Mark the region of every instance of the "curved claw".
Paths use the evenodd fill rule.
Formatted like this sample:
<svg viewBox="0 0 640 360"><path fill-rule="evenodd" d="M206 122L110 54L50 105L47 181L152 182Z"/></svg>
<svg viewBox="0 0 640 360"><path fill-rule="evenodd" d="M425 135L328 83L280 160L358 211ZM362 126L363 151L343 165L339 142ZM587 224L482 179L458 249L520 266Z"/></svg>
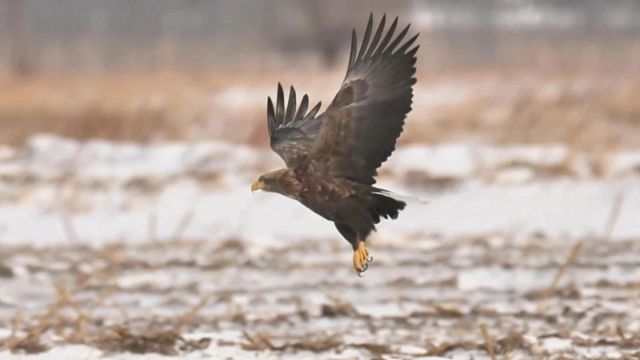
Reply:
<svg viewBox="0 0 640 360"><path fill-rule="evenodd" d="M362 277L364 272L368 269L370 263L373 259L369 253L364 242L365 241L360 241L357 248L353 254L353 263L354 269L359 277Z"/></svg>

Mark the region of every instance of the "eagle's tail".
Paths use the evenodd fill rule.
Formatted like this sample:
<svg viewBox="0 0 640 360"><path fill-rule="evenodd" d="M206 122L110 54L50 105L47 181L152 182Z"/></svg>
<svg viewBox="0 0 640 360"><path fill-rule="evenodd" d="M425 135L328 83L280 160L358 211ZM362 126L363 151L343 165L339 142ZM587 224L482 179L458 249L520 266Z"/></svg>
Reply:
<svg viewBox="0 0 640 360"><path fill-rule="evenodd" d="M369 209L376 225L379 222L381 217L395 219L398 217L399 212L406 207L406 203L390 196L391 193L385 190L374 188L371 194L373 202Z"/></svg>

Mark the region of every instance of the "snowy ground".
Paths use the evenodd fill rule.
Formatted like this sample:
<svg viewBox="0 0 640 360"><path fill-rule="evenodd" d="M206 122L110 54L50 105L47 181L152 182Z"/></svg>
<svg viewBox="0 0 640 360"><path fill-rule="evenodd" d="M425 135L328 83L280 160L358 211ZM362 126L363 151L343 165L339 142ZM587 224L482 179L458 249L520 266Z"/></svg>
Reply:
<svg viewBox="0 0 640 360"><path fill-rule="evenodd" d="M411 358L428 356L490 358L490 353L509 354L511 359L552 356L571 358L628 358L640 348L640 315L637 311L640 279L640 151L621 151L592 157L561 146L504 146L461 144L404 147L398 150L380 173L382 186L429 202L413 201L398 221L384 223L370 241L375 261L362 280L352 272L350 246L338 236L333 226L292 201L273 194L250 194L249 185L260 173L281 166L279 159L269 152L224 143L118 144L96 141L81 143L40 135L20 149L0 148L0 285L0 358L137 358L130 352L153 352L188 358ZM554 287L554 277L573 250L576 254ZM31 350L37 354L26 356L19 352Z"/></svg>

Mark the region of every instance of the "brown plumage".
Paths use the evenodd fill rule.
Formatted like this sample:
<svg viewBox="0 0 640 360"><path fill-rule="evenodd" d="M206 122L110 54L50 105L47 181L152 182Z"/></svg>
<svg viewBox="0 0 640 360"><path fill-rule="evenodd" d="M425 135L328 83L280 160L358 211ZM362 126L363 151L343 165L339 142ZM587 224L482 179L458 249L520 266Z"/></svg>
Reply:
<svg viewBox="0 0 640 360"><path fill-rule="evenodd" d="M309 97L304 95L298 107L295 90L291 86L286 108L283 89L279 83L275 108L270 97L267 103L268 129L272 148L285 161L287 168L264 174L253 184L252 190L261 189L278 193L297 200L316 213L333 222L342 236L352 244L354 268L359 275L366 270L371 259L364 242L382 217L395 219L406 204L389 196L388 192L373 186L378 167L390 156L403 129L404 120L411 108L417 47L413 45L418 35L405 40L409 29L408 25L396 35L397 17L386 31L384 15L373 35L373 19L371 15L359 50L355 29L352 35L351 49L346 76L336 96L323 114L318 115L320 103L307 112Z"/></svg>

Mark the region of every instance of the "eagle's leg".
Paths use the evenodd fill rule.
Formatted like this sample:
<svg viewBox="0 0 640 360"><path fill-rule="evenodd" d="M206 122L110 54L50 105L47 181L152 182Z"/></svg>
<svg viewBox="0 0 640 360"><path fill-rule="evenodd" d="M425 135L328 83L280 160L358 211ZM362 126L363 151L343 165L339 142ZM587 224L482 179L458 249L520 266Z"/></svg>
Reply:
<svg viewBox="0 0 640 360"><path fill-rule="evenodd" d="M367 270L369 263L371 263L373 259L367 250L365 242L366 236L359 236L357 232L347 225L342 223L335 223L336 228L345 239L352 245L353 251L353 265L358 276L362 276L362 273ZM370 233L370 230L365 233Z"/></svg>
<svg viewBox="0 0 640 360"><path fill-rule="evenodd" d="M373 257L369 253L364 240L360 240L357 247L353 253L353 265L356 272L358 276L362 276L362 275L368 268L369 264L373 261Z"/></svg>

